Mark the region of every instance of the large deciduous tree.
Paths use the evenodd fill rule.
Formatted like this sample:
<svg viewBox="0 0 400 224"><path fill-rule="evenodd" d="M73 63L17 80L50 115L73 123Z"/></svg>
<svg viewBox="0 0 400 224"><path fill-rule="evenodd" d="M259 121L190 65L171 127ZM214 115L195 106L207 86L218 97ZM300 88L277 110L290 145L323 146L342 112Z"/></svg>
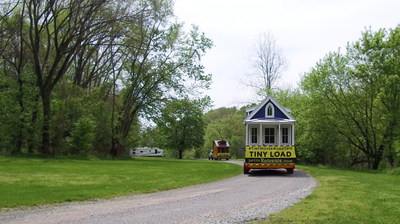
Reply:
<svg viewBox="0 0 400 224"><path fill-rule="evenodd" d="M203 144L204 128L203 114L200 101L191 101L188 99L184 99L180 100L174 100L168 103L161 113L160 117L156 122L160 130L163 137L164 146L169 149L178 151L178 158L182 160L183 151L195 147L199 147Z"/></svg>
<svg viewBox="0 0 400 224"><path fill-rule="evenodd" d="M141 3L145 9L141 13L137 22L129 25L127 36L123 43L124 44L122 66L123 72L122 77L123 81L122 104L118 111L118 119L112 139L112 144L111 155L116 156L123 151L124 142L128 137L132 123L140 113L144 116L151 114L162 108L163 100L170 95L184 95L188 89L185 86L189 80L193 80L202 87L207 87L211 79L211 75L205 75L200 61L206 50L213 46L211 40L207 38L195 27L188 33L183 32L182 25L173 21L173 6L172 1L166 1L157 0L153 1L145 1Z"/></svg>
<svg viewBox="0 0 400 224"><path fill-rule="evenodd" d="M252 72L248 75L248 79L243 81L245 84L256 90L258 94L262 96L266 96L270 90L274 87L275 82L280 78L281 73L285 67L286 62L281 50L278 46L275 39L271 33L262 33L256 41L255 45L255 49L250 61L252 69Z"/></svg>
<svg viewBox="0 0 400 224"><path fill-rule="evenodd" d="M36 76L42 102L43 110L42 149L42 154L51 154L50 143L51 100L51 95L52 91L58 82L65 75L74 59L82 47L86 47L86 43L95 43L108 34L109 26L115 21L114 18L108 19L104 15L107 10L110 1L98 1L94 0L86 1L73 0L65 1L36 1L32 0L27 3L27 15L29 19L29 39L27 43L31 51L33 58Z"/></svg>
<svg viewBox="0 0 400 224"><path fill-rule="evenodd" d="M116 20L116 16L109 15L120 15L118 11L109 12L118 8L112 5L112 1L103 1L91 0L87 1L71 0L57 0L51 1L33 0L17 1L13 8L7 13L11 16L20 15L20 27L19 32L14 32L15 38L20 41L18 55L28 55L33 68L33 72L36 77L36 84L39 90L43 111L42 139L41 154L51 154L51 136L50 132L51 112L51 98L53 90L59 82L70 69L73 62L82 50L87 50L89 45L97 45L104 40L108 40L107 36L113 35L109 30ZM23 66L22 61L23 57L19 56L17 71Z"/></svg>
<svg viewBox="0 0 400 224"><path fill-rule="evenodd" d="M399 92L400 86L400 27L387 31L383 29L375 32L369 30L364 32L360 40L348 46L345 55L339 52L331 53L317 64L311 72L305 76L302 82L303 89L313 99L324 105L325 109L321 109L320 116L324 116L326 120L335 121L330 123L334 126L324 130L332 133L332 128L343 137L345 143L352 147L347 154L352 156L353 164L365 162L373 169L378 169L385 152L391 150L395 140L399 135L399 122L400 96ZM341 140L336 142L341 145Z"/></svg>

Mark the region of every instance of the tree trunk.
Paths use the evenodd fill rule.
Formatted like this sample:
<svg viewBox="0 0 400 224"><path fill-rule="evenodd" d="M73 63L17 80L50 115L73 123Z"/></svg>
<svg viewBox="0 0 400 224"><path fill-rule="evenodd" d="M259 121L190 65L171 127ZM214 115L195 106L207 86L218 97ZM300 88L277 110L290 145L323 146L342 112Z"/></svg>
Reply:
<svg viewBox="0 0 400 224"><path fill-rule="evenodd" d="M181 148L179 151L179 159L182 159L183 158L182 153L183 155L183 150Z"/></svg>
<svg viewBox="0 0 400 224"><path fill-rule="evenodd" d="M33 154L34 153L35 145L35 139L37 135L35 129L35 124L37 120L38 116L38 108L39 94L37 94L35 95L34 108L32 114L31 120L31 124L28 127L28 138L27 136L28 152L29 154Z"/></svg>
<svg viewBox="0 0 400 224"><path fill-rule="evenodd" d="M42 136L42 141L41 154L46 155L50 155L51 153L51 148L50 129L51 113L50 96L50 92L49 94L41 92L43 108L43 117Z"/></svg>
<svg viewBox="0 0 400 224"><path fill-rule="evenodd" d="M16 137L16 147L13 151L13 154L21 154L21 151L23 143L23 130L25 126L25 118L24 120L25 107L23 101L23 83L21 75L19 71L18 72L18 82L19 90L18 97L18 101L20 109L20 112L18 126L18 133Z"/></svg>
<svg viewBox="0 0 400 224"><path fill-rule="evenodd" d="M111 148L111 152L110 152L113 158L119 156L123 151L124 147L122 143L124 142L124 141L128 136L130 129L131 123L132 123L131 119L128 119L122 120L122 118L120 118L118 123L120 124L114 129L115 132L111 138L111 144L112 144Z"/></svg>
<svg viewBox="0 0 400 224"><path fill-rule="evenodd" d="M115 158L119 156L123 150L123 145L121 143L120 139L119 139L116 137L112 137L112 144L110 153L113 159L114 158Z"/></svg>
<svg viewBox="0 0 400 224"><path fill-rule="evenodd" d="M123 111L120 114L120 116L118 120L118 125L111 131L113 132L112 141L111 154L113 157L118 156L124 151L124 146L122 143L128 138L132 124L138 111L138 107L133 105L133 103L129 102L125 102ZM132 107L136 107L133 110ZM112 116L112 120L114 119Z"/></svg>
<svg viewBox="0 0 400 224"><path fill-rule="evenodd" d="M380 162L381 162L384 149L384 145L380 145L380 146L377 153L375 154L373 163L372 168L373 170L377 170L379 167Z"/></svg>
<svg viewBox="0 0 400 224"><path fill-rule="evenodd" d="M19 41L20 41L19 48L19 60L18 60L16 68L18 83L19 90L18 91L18 99L20 110L17 139L15 151L14 149L13 154L21 154L21 151L24 140L24 136L23 131L25 128L25 120L24 116L25 110L25 106L23 102L24 92L23 94L23 89L22 70L24 62L24 44L22 36L23 36L23 17L25 9L25 1L22 7L22 11L20 20Z"/></svg>
<svg viewBox="0 0 400 224"><path fill-rule="evenodd" d="M377 152L374 157L374 160L372 168L373 169L375 170L379 168L379 165L382 159L385 148L385 146L390 148L391 145L393 141L393 135L394 137L393 131L396 127L396 123L393 119L388 125L386 129L385 133L383 136L383 142L379 147Z"/></svg>
<svg viewBox="0 0 400 224"><path fill-rule="evenodd" d="M379 156L375 156L372 167L373 170L377 170L379 167L379 166L381 159Z"/></svg>

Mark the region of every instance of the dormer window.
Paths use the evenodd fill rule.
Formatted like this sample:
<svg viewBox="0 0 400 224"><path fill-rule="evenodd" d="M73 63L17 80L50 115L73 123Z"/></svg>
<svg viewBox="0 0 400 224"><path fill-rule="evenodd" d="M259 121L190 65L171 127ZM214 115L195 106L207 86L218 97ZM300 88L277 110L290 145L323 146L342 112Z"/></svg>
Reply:
<svg viewBox="0 0 400 224"><path fill-rule="evenodd" d="M268 103L266 106L265 111L265 117L268 118L274 118L274 107L272 103Z"/></svg>
<svg viewBox="0 0 400 224"><path fill-rule="evenodd" d="M270 105L267 109L267 114L268 118L270 116L272 116L272 108Z"/></svg>

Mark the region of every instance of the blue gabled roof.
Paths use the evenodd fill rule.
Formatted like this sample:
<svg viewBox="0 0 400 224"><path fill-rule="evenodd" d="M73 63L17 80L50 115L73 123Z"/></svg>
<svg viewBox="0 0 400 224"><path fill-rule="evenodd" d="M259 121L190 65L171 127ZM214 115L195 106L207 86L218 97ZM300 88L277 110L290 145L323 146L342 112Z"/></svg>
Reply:
<svg viewBox="0 0 400 224"><path fill-rule="evenodd" d="M264 105L268 105L266 104L271 103L274 107L274 119L289 119L273 102L269 101ZM264 106L260 108L260 110L250 119L261 119L263 118L267 119L271 119L269 118L265 118L265 110L266 106Z"/></svg>
<svg viewBox="0 0 400 224"><path fill-rule="evenodd" d="M252 107L252 110L245 119L245 121L258 120L279 121L277 122L281 121L288 120L286 121L296 122L295 118L290 114L290 109L288 109L279 104L271 95L268 95L262 102L253 109ZM273 117L269 118L267 118L265 114L266 106L270 103L273 105L274 109L274 113Z"/></svg>

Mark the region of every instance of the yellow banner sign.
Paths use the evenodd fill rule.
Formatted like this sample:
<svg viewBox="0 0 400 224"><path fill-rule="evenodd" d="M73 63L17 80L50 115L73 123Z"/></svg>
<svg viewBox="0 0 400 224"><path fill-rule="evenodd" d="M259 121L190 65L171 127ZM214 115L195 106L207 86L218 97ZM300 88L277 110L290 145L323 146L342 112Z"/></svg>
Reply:
<svg viewBox="0 0 400 224"><path fill-rule="evenodd" d="M245 158L296 158L295 151L295 147L293 146L246 146Z"/></svg>
<svg viewBox="0 0 400 224"><path fill-rule="evenodd" d="M230 157L230 153L218 153L217 156L220 157L224 157L222 158L229 157Z"/></svg>

